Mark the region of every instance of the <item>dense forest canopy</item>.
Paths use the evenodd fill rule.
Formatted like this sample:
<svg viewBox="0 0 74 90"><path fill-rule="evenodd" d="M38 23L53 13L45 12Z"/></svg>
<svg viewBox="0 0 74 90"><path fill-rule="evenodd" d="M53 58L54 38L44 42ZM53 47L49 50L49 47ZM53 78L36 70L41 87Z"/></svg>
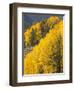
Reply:
<svg viewBox="0 0 74 90"><path fill-rule="evenodd" d="M24 33L24 46L25 50L24 55L24 74L36 74L51 73L59 73L63 72L63 20L56 16L52 16L47 19L45 19L32 25L28 28L27 29Z"/></svg>

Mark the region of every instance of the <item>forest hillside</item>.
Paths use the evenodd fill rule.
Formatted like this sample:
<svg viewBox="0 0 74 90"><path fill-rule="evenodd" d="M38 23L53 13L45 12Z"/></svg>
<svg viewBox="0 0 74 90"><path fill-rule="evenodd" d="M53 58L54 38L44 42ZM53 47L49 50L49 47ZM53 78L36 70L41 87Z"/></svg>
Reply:
<svg viewBox="0 0 74 90"><path fill-rule="evenodd" d="M38 74L53 73L59 73L63 72L63 20L59 19L59 17L55 16L53 16L40 22L38 22L32 25L31 27L27 28L26 32L24 32L24 41L25 43L24 48L27 50L25 54L24 52L24 74Z"/></svg>

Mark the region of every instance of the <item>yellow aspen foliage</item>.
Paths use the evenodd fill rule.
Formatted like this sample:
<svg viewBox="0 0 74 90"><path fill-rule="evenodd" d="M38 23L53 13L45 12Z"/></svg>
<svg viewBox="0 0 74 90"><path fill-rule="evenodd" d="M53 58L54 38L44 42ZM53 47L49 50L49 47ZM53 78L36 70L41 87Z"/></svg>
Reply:
<svg viewBox="0 0 74 90"><path fill-rule="evenodd" d="M47 18L47 25L51 28L53 28L54 24L58 23L60 21L59 17L55 16L51 16L48 20Z"/></svg>
<svg viewBox="0 0 74 90"><path fill-rule="evenodd" d="M49 31L49 29L52 29L54 25L58 23L60 21L59 17L55 16L51 16L51 17L40 22L34 23L36 24L30 25L32 26L28 28L24 33L24 39L25 45L27 48L32 47L39 43L40 39L44 37L45 37L45 36Z"/></svg>
<svg viewBox="0 0 74 90"><path fill-rule="evenodd" d="M24 40L26 47L30 47L36 45L34 44L38 44L37 43L41 38L41 32L40 27L40 23L37 23L33 25L28 29L27 28L26 32L24 32Z"/></svg>
<svg viewBox="0 0 74 90"><path fill-rule="evenodd" d="M30 46L30 40L31 36L30 31L29 33L27 29L27 32L24 33L25 38L24 36L24 42L28 42L24 44L26 44L26 46Z"/></svg>
<svg viewBox="0 0 74 90"><path fill-rule="evenodd" d="M45 73L43 74L48 73L58 73L63 72L63 22L62 20L60 21L55 25L53 26L55 27L50 30L49 31L44 38L41 38L39 44L35 45L32 50L32 51L29 52L24 58L24 74L38 74Z"/></svg>

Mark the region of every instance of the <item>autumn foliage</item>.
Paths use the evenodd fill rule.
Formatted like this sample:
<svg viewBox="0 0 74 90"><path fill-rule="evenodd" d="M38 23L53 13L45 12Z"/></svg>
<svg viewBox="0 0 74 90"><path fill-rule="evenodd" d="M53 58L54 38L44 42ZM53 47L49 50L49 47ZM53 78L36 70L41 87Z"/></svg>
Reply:
<svg viewBox="0 0 74 90"><path fill-rule="evenodd" d="M60 20L59 17L55 16L53 16L43 21L37 23L28 28L27 29L25 33L24 31L24 38L25 46L24 44L25 49L29 48L29 51L28 49L26 55L24 52L24 74L41 74L45 73L43 74L48 73L59 73L63 72L63 20Z"/></svg>

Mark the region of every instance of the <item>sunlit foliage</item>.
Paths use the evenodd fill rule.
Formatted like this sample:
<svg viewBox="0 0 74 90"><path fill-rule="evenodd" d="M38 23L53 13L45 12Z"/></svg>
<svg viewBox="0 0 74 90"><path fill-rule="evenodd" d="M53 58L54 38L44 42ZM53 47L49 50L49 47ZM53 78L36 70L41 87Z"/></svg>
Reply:
<svg viewBox="0 0 74 90"><path fill-rule="evenodd" d="M47 32L44 37L43 37L41 33L42 31L41 22L34 25L30 27L28 31L27 29L27 32L24 33L25 38L26 46L34 46L30 52L24 56L24 74L36 74L51 73L58 73L63 72L63 21L61 20L59 20L59 18L55 16L51 17L50 16L49 20L45 20L44 23L44 25L49 24L47 25L49 30ZM53 26L50 26L52 25L48 23L52 23L53 20ZM34 40L39 40L39 44L38 42L35 42L36 41ZM35 47L34 45L36 43ZM46 30L45 28L44 30Z"/></svg>
<svg viewBox="0 0 74 90"><path fill-rule="evenodd" d="M33 24L31 27L27 28L26 32L24 32L24 43L26 48L28 48L32 47L37 44L38 44L41 38L45 37L45 36L49 31L49 30L53 28L54 25L60 21L58 17L56 16L51 16L51 17L40 22Z"/></svg>

